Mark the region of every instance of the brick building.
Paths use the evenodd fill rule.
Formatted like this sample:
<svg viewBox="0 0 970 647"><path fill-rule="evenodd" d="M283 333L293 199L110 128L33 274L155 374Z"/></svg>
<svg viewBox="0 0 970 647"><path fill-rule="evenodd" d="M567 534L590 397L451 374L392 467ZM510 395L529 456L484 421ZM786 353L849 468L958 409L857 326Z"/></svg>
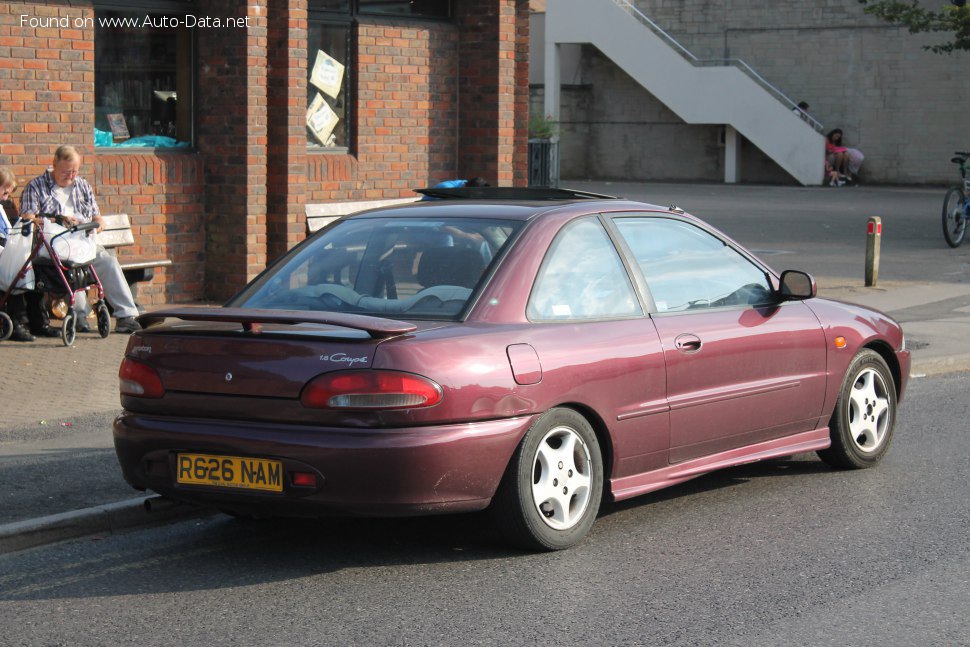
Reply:
<svg viewBox="0 0 970 647"><path fill-rule="evenodd" d="M44 0L0 5L0 163L14 170L22 185L46 169L58 144L74 144L84 155L81 174L93 183L103 213L129 213L137 244L118 251L121 258L171 258L174 262L138 293L142 305L227 298L284 251L305 237L307 205L413 198L411 189L453 177L480 175L501 186L525 183L528 97L528 8L526 0L392 2L385 0L141 0L94 2Z"/></svg>

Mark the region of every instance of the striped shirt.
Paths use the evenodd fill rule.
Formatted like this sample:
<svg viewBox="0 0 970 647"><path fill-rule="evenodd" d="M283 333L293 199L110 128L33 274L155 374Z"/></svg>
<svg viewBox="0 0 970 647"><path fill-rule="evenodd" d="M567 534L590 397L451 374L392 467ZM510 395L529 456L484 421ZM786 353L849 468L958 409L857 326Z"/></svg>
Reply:
<svg viewBox="0 0 970 647"><path fill-rule="evenodd" d="M21 199L21 213L38 215L47 214L64 215L63 205L55 198L54 191L56 184L49 169L44 174L33 179L24 189ZM90 184L84 179L76 177L71 192L71 197L74 207L74 217L81 222L89 222L96 216L100 215L100 211Z"/></svg>

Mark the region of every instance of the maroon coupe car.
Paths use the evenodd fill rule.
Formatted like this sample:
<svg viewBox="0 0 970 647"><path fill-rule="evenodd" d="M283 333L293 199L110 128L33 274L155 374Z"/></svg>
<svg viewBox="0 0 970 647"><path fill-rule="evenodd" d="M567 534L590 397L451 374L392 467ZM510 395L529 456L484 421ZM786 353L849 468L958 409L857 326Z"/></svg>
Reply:
<svg viewBox="0 0 970 647"><path fill-rule="evenodd" d="M143 315L144 330L132 335L119 373L123 413L114 424L115 445L125 478L132 486L244 516L403 515L490 510L498 527L512 542L532 548L561 550L580 541L594 522L603 496L614 501L657 490L727 466L810 451L839 469L874 466L888 450L910 366L902 329L884 313L816 297L814 279L798 270L777 274L728 237L677 209L569 191L486 189L425 190L438 199L365 212L342 219L295 247L222 307L178 307Z"/></svg>

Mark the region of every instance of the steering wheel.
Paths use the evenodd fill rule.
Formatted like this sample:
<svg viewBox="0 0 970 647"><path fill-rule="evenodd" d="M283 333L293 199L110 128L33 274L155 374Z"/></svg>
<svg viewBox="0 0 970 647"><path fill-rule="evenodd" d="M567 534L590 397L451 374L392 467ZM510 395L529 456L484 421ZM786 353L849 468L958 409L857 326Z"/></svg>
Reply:
<svg viewBox="0 0 970 647"><path fill-rule="evenodd" d="M317 297L317 302L319 306L326 310L346 311L359 310L357 304L361 298L359 294L349 287L337 284L325 283L320 286L321 292Z"/></svg>
<svg viewBox="0 0 970 647"><path fill-rule="evenodd" d="M330 293L322 293L318 298L319 305L325 310L337 310L339 311L346 310L350 304L334 294Z"/></svg>

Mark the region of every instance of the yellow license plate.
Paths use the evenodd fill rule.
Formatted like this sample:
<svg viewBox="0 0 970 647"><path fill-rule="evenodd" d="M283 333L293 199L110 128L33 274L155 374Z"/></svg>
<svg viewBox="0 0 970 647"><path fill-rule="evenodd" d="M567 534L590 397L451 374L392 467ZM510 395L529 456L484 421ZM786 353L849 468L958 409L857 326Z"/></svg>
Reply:
<svg viewBox="0 0 970 647"><path fill-rule="evenodd" d="M206 485L220 487L277 492L283 491L282 476L282 462L274 460L228 456L183 453L177 455L176 470L176 479L179 484Z"/></svg>

